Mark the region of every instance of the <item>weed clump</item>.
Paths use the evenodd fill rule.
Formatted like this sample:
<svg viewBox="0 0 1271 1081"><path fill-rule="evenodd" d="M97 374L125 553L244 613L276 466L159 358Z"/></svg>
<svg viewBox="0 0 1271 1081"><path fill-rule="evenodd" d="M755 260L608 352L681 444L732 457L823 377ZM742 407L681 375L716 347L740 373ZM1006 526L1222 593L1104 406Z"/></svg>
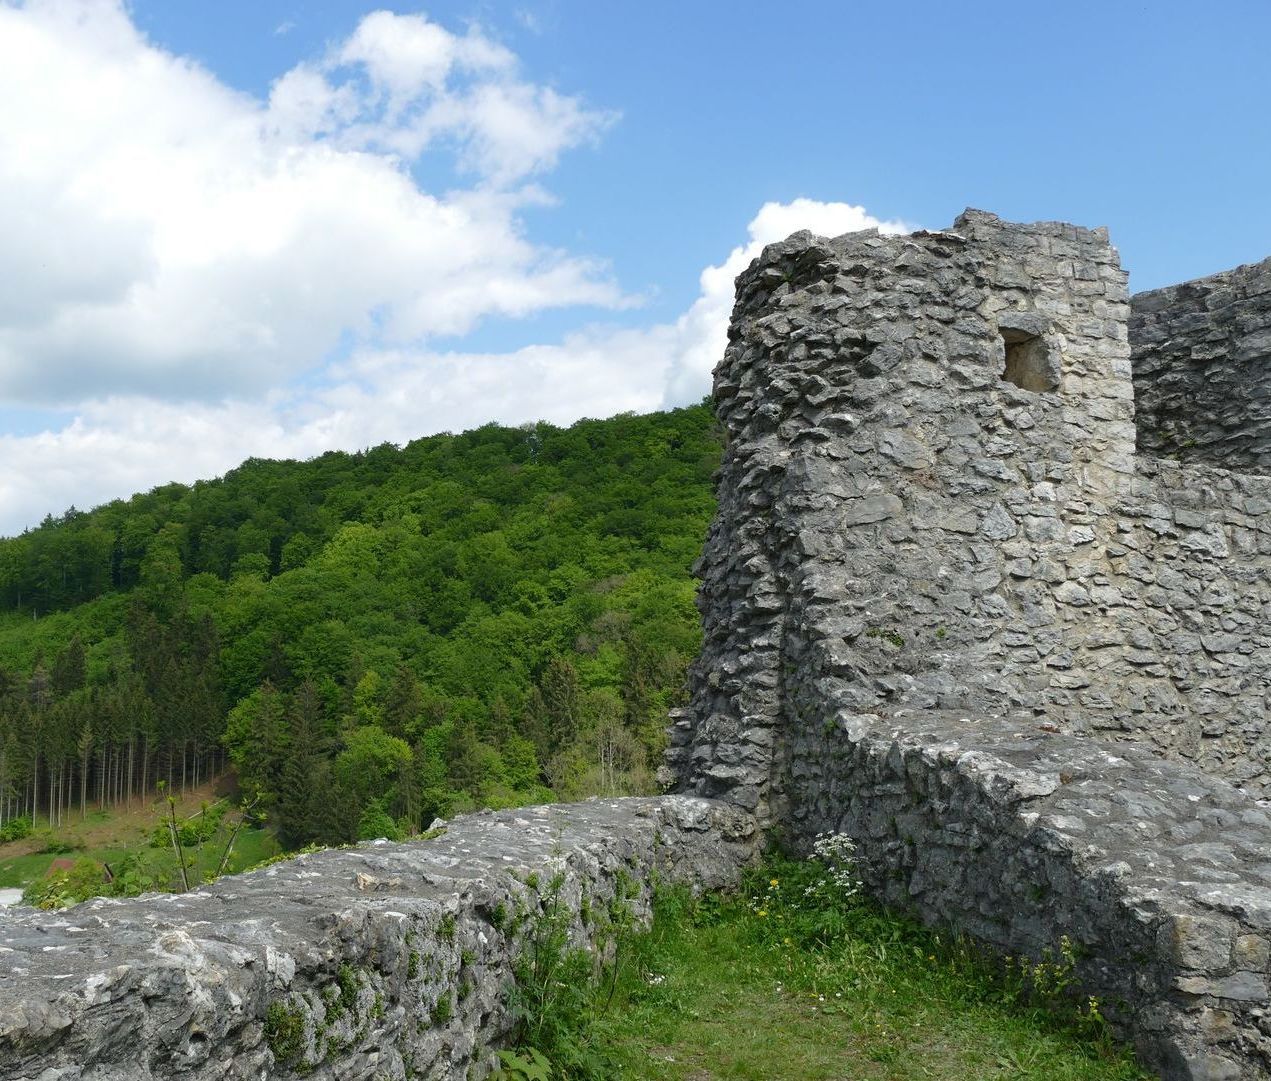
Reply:
<svg viewBox="0 0 1271 1081"><path fill-rule="evenodd" d="M520 1081L541 1078L593 1081L614 1077L613 1062L602 1040L603 1020L610 1010L635 937L636 921L632 905L639 891L631 876L620 869L614 879L612 896L605 905L594 904L591 895L581 897L577 917L587 928L590 944L580 947L570 937L576 915L564 896L565 876L559 872L545 882L537 875L526 876L527 895L523 910L507 924L519 938L513 983L509 995L509 1009L515 1021L514 1050L500 1053L500 1067L494 1076L497 1081Z"/></svg>

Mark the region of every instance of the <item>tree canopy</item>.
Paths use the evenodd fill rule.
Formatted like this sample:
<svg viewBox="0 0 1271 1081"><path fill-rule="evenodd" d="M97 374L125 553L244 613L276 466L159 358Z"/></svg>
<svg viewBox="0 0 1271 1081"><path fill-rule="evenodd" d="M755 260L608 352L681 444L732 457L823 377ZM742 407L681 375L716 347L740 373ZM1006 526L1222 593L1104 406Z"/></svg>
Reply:
<svg viewBox="0 0 1271 1081"><path fill-rule="evenodd" d="M147 792L159 781L190 784L231 762L286 845L405 830L468 807L646 789L660 749L666 709L682 694L685 668L700 641L690 571L714 508L710 481L721 451L708 409L704 406L556 426L494 426L298 462L251 459L218 480L163 487L86 512L73 509L0 544L0 817L61 815Z"/></svg>

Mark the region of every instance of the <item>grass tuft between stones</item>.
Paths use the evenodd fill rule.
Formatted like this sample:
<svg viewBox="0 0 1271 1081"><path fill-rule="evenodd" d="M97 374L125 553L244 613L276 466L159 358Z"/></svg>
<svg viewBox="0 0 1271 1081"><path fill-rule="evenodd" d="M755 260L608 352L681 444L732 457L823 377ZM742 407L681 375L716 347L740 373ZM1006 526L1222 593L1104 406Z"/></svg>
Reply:
<svg viewBox="0 0 1271 1081"><path fill-rule="evenodd" d="M278 1063L285 1066L291 1065L299 1060L304 1050L305 1022L303 1014L296 1010L290 1009L280 1001L270 1005L267 1011L264 1028L265 1038Z"/></svg>

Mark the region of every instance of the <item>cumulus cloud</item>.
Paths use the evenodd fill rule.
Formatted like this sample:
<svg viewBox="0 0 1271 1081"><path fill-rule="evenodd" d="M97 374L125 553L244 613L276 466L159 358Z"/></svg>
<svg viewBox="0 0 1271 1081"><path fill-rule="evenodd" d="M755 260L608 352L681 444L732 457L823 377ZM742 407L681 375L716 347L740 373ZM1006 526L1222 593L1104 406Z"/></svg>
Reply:
<svg viewBox="0 0 1271 1081"><path fill-rule="evenodd" d="M506 187L554 166L565 149L593 141L616 120L616 113L594 109L578 98L520 79L516 56L475 27L457 35L422 16L379 11L365 17L351 36L319 62L302 64L279 79L271 94L269 114L278 131L294 137L327 137L343 148L385 151L409 160L439 146L454 149L458 166L484 186Z"/></svg>
<svg viewBox="0 0 1271 1081"><path fill-rule="evenodd" d="M570 420L695 401L705 393L726 339L734 277L764 245L803 228L830 235L863 228L904 229L847 203L766 203L750 223L747 241L701 274L699 297L672 323L622 329L596 322L596 312L631 304L603 261L538 245L526 235L521 211L550 199L535 183L567 148L595 139L614 117L523 77L516 57L477 28L455 33L421 17L373 13L326 54L281 75L266 102L234 91L204 69L148 43L114 0L35 0L20 7L0 0L0 95L25 107L0 111L0 406L48 405L71 419L42 433L0 435L0 451L12 465L0 479L0 533L15 532L71 505L87 507L164 483L218 475L249 456L304 457L497 421ZM483 319L588 304L592 323L554 343L479 354L444 337L464 335ZM411 171L426 153L450 163L456 180L443 195L426 192Z"/></svg>
<svg viewBox="0 0 1271 1081"><path fill-rule="evenodd" d="M444 92L452 71L481 72L505 72L515 68L516 58L508 50L487 38L478 29L471 29L462 35L453 34L421 15L400 15L387 11L377 11L365 16L352 36L334 53L339 64L363 64L373 84L389 93L395 107L400 109L418 97L423 90L437 95Z"/></svg>
<svg viewBox="0 0 1271 1081"><path fill-rule="evenodd" d="M279 79L268 103L235 92L197 65L153 46L136 30L122 4L105 0L37 0L16 8L0 1L0 98L24 105L0 111L0 396L9 401L64 405L118 392L207 399L260 392L313 363L346 337L393 346L467 332L482 318L577 305L619 306L627 302L603 262L534 245L525 235L518 212L543 196L520 182L552 165L566 148L593 138L611 118L575 99L520 79L515 56L473 30L458 36L420 17L372 13L321 63L297 67ZM436 195L422 190L409 172L412 162L433 149L473 175L473 184Z"/></svg>

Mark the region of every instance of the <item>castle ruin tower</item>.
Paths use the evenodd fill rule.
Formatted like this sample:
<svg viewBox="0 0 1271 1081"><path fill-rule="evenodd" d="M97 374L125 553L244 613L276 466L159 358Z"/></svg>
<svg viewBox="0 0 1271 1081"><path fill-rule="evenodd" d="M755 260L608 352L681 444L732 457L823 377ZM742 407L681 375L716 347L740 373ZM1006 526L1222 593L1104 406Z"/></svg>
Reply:
<svg viewBox="0 0 1271 1081"><path fill-rule="evenodd" d="M1022 727L1142 742L1166 757L1186 758L1259 794L1267 784L1271 751L1264 731L1271 655L1266 479L1137 456L1127 280L1105 231L1058 223L1015 224L969 210L947 231L883 237L873 230L828 239L800 233L767 248L740 277L727 351L715 374L714 396L727 444L719 485L720 507L699 566L705 643L691 674L692 704L675 719L669 763L682 790L729 799L772 825L786 820L803 757L815 753L817 731L849 715L879 726L912 711L947 711L1016 719Z"/></svg>

